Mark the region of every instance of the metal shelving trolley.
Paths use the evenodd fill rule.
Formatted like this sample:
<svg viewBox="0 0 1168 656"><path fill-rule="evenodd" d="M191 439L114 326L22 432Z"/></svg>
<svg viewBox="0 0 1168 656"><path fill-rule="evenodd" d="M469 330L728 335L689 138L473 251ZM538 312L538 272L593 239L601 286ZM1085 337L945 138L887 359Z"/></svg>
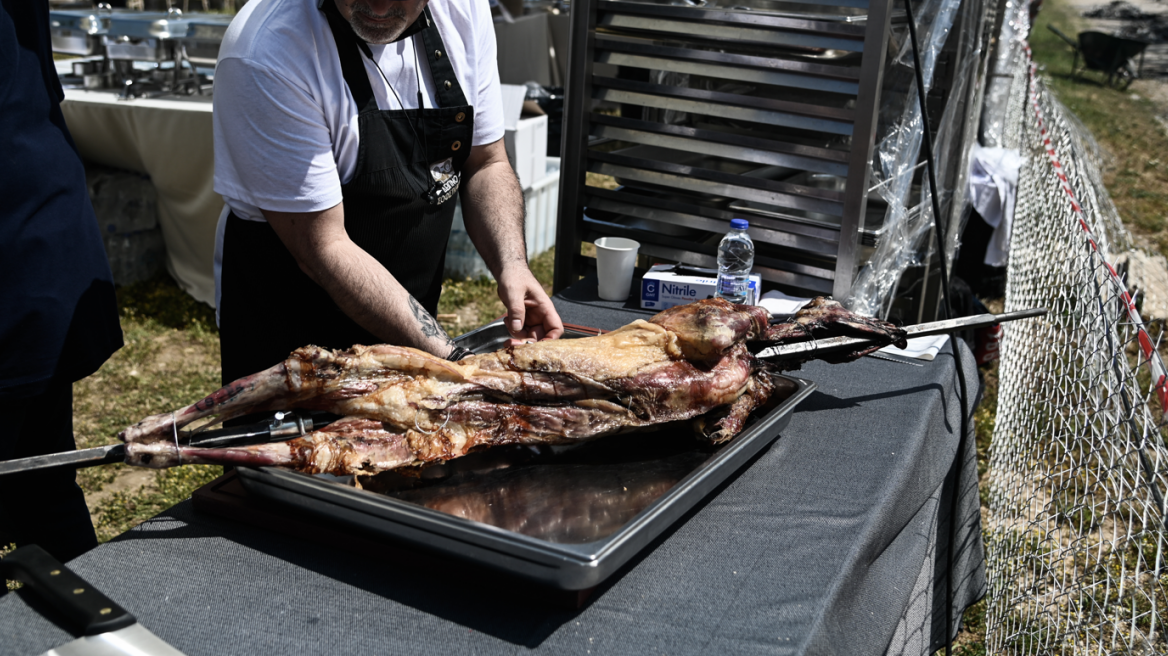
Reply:
<svg viewBox="0 0 1168 656"><path fill-rule="evenodd" d="M555 281L557 291L572 284L594 264L580 246L603 236L625 236L641 242L641 255L703 267L716 267L716 247L732 218L749 218L756 247L755 270L767 282L794 293L848 297L859 268L871 259L890 212L871 170L879 136L897 121L911 96L905 64L894 61L906 42L903 7L889 0L817 0L811 3L774 0L575 0L572 4ZM929 103L943 109L952 94L959 94L965 116L978 114L985 59L980 46L986 12L980 0L933 0L958 17L938 57ZM963 147L966 120L955 120L949 138L938 140L956 155ZM922 174L913 152L909 175ZM919 185L913 185L914 203L919 204ZM918 293L914 303L922 306L926 294Z"/></svg>

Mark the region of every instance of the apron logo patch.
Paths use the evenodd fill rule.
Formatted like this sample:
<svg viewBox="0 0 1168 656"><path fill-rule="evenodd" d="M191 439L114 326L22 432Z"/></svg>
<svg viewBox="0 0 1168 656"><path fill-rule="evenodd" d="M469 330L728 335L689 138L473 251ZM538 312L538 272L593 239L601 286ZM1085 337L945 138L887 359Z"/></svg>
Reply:
<svg viewBox="0 0 1168 656"><path fill-rule="evenodd" d="M461 177L460 172L454 170L452 158L447 159L431 164L430 172L434 182L428 195L429 200L432 205L440 205L450 199L459 188Z"/></svg>

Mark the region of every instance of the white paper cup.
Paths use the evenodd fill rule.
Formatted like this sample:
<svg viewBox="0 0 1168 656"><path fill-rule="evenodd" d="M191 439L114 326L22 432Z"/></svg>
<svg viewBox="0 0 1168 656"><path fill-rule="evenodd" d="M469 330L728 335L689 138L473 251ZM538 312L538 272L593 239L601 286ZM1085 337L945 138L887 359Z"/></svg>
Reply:
<svg viewBox="0 0 1168 656"><path fill-rule="evenodd" d="M605 237L595 241L598 272L598 294L601 299L613 301L625 301L629 295L637 254L640 244L634 240L616 237Z"/></svg>

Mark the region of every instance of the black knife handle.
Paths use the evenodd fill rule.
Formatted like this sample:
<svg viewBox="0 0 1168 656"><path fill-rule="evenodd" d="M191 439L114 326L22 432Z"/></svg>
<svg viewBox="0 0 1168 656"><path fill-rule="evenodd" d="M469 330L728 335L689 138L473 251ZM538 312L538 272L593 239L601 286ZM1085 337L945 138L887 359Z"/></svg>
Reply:
<svg viewBox="0 0 1168 656"><path fill-rule="evenodd" d="M0 573L5 578L19 581L63 614L84 635L94 635L128 627L136 622L134 616L112 601L82 578L65 567L41 547L35 544L21 547L0 560Z"/></svg>

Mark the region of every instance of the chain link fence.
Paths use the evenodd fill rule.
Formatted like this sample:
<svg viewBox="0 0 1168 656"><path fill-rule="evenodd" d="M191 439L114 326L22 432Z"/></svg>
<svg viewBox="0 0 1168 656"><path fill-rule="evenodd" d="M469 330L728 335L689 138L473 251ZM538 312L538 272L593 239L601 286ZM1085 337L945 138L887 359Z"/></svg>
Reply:
<svg viewBox="0 0 1168 656"><path fill-rule="evenodd" d="M1127 236L1101 181L1093 141L1047 91L1027 56L1019 57L1004 127L1024 157L1011 241L1006 311L1043 307L1050 310L1046 317L1004 325L999 381L998 412L989 453L988 512L984 523L989 584L986 647L991 654L1168 654L1168 561L1164 495L1168 490L1168 445L1165 424L1166 380L1156 341L1149 336L1109 259L1128 248Z"/></svg>

